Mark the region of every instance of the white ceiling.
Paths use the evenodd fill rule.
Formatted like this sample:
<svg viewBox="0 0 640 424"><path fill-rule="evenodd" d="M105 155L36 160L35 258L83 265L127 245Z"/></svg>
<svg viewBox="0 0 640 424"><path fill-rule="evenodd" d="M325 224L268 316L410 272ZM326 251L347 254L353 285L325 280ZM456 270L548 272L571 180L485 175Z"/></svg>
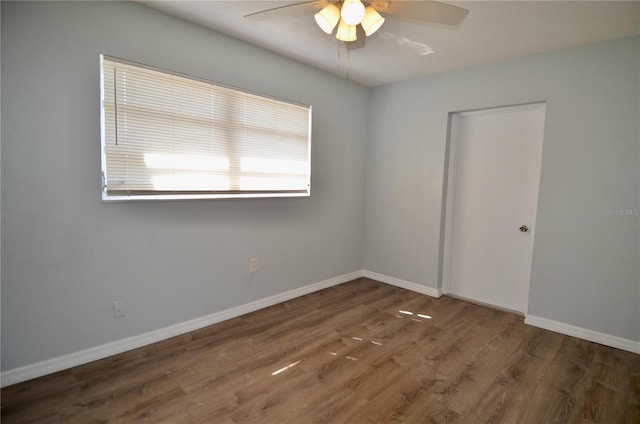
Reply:
<svg viewBox="0 0 640 424"><path fill-rule="evenodd" d="M562 48L632 35L640 33L640 1L444 1L468 9L470 13L457 28L432 25L420 25L390 18L377 33L367 39L365 47L348 53L333 36L323 33L315 24L312 14L259 21L243 18L246 14L291 3L296 1L175 1L154 0L140 2L147 6L212 29L295 60L324 70L367 86L377 86L441 72L521 56L557 50Z"/></svg>

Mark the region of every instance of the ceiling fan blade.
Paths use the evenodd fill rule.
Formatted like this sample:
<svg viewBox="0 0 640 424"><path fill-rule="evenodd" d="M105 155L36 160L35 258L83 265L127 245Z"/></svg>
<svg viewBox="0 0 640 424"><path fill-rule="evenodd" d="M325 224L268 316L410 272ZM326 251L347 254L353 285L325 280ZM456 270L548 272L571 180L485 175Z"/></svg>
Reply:
<svg viewBox="0 0 640 424"><path fill-rule="evenodd" d="M314 0L310 1L307 1L289 4L248 14L243 17L255 20L263 20L307 14L321 9L330 3L328 0Z"/></svg>
<svg viewBox="0 0 640 424"><path fill-rule="evenodd" d="M378 10L384 14L410 21L421 23L431 23L454 26L459 25L469 12L467 9L451 5L429 0L411 1L394 0L386 2L377 2Z"/></svg>
<svg viewBox="0 0 640 424"><path fill-rule="evenodd" d="M356 30L356 34L357 38L356 41L350 42L345 42L346 47L348 51L351 51L359 49L364 47L365 45L366 39L366 35L363 28L362 29L361 25L357 25Z"/></svg>

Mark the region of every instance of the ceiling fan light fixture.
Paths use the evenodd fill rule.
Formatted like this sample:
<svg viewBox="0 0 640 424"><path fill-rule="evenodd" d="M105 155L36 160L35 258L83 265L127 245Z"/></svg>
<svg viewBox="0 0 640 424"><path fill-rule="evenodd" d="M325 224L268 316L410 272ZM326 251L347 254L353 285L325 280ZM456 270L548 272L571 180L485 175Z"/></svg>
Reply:
<svg viewBox="0 0 640 424"><path fill-rule="evenodd" d="M363 3L359 0L345 0L342 5L341 12L341 17L348 25L355 26L361 22L365 14L365 7Z"/></svg>
<svg viewBox="0 0 640 424"><path fill-rule="evenodd" d="M365 13L363 18L361 22L362 28L364 29L366 36L370 36L376 32L382 25L385 21L385 18L380 15L373 7L369 6L365 8Z"/></svg>
<svg viewBox="0 0 640 424"><path fill-rule="evenodd" d="M345 19L341 19L337 29L336 38L341 41L346 42L351 42L357 40L356 29L356 25L350 25L343 20Z"/></svg>
<svg viewBox="0 0 640 424"><path fill-rule="evenodd" d="M335 4L331 3L325 7L319 12L314 15L317 24L326 34L331 34L340 19L340 10Z"/></svg>

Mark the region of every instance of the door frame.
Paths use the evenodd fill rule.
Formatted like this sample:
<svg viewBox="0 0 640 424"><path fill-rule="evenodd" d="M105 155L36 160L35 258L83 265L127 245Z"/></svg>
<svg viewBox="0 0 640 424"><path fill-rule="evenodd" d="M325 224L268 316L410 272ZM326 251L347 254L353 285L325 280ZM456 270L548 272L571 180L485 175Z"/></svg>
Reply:
<svg viewBox="0 0 640 424"><path fill-rule="evenodd" d="M455 207L456 182L458 171L458 164L460 144L460 126L465 117L471 116L508 113L522 111L545 109L547 104L544 100L529 103L459 111L449 113L447 149L445 164L445 198L443 216L443 237L441 245L441 252L442 286L443 294L451 294L451 271L453 259L452 254L454 227L453 223ZM532 221L530 225L530 254L527 260L527 272L528 278L525 284L524 313L527 317L534 243L537 217L542 156L542 152L544 148L544 134L540 154L536 159L534 166L537 176L534 182L534 193L532 217Z"/></svg>

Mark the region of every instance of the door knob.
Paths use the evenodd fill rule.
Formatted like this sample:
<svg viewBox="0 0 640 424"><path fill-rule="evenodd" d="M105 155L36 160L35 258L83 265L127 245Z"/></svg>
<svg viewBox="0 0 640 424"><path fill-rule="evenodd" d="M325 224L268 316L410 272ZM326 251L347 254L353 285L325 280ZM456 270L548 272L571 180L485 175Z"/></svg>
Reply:
<svg viewBox="0 0 640 424"><path fill-rule="evenodd" d="M523 225L519 227L519 230L522 232L527 232L529 229L527 225Z"/></svg>

